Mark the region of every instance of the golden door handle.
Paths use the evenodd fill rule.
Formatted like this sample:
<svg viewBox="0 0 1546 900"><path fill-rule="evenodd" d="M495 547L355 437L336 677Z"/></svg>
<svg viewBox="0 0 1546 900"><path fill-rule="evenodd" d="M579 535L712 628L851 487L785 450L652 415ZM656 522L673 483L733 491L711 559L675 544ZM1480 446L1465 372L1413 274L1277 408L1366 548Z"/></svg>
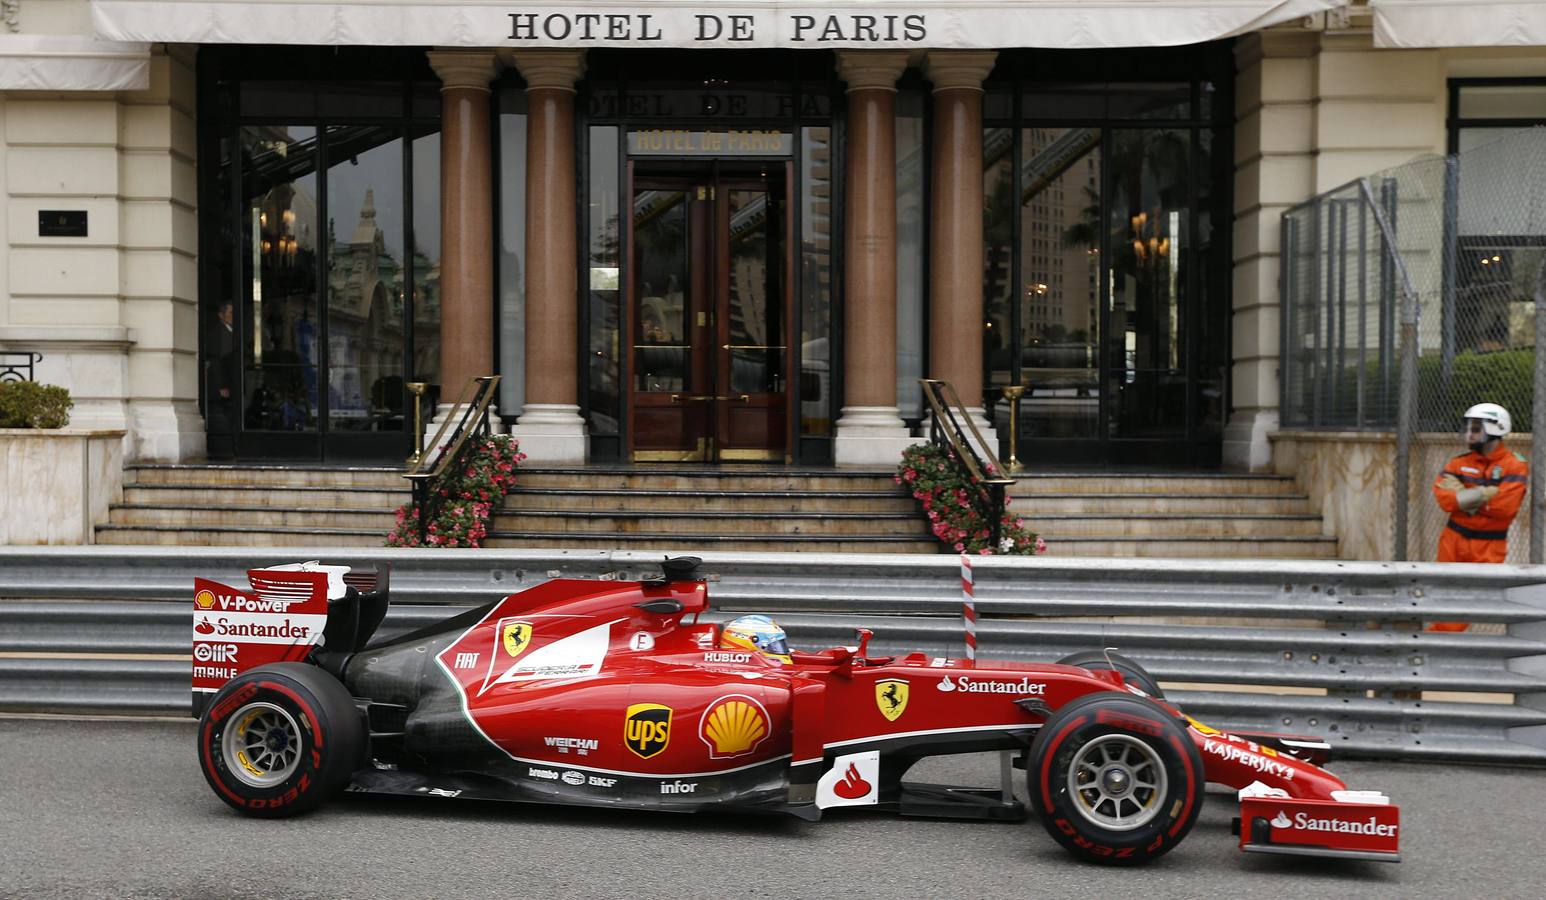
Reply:
<svg viewBox="0 0 1546 900"><path fill-rule="evenodd" d="M750 399L749 395L745 394L740 395L718 396L713 399L727 401L749 403Z"/></svg>
<svg viewBox="0 0 1546 900"><path fill-rule="evenodd" d="M671 394L671 403L679 403L697 401L708 401L718 399L715 395L687 395Z"/></svg>
<svg viewBox="0 0 1546 900"><path fill-rule="evenodd" d="M749 350L783 350L787 349L787 345L741 345L725 344L720 348L726 350L738 350L742 349Z"/></svg>

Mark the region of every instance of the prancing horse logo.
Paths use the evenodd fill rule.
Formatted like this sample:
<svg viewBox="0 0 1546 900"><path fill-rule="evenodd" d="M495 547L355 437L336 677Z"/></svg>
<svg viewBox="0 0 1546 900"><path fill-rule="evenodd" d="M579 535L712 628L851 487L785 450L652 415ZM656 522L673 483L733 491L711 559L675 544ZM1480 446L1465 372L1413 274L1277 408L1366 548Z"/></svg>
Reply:
<svg viewBox="0 0 1546 900"><path fill-rule="evenodd" d="M512 658L518 657L530 643L533 632L533 627L531 623L518 621L504 624L501 630L501 644L508 655Z"/></svg>
<svg viewBox="0 0 1546 900"><path fill-rule="evenodd" d="M888 721L895 721L906 711L909 697L909 684L907 680L893 678L879 681L875 686L875 696L878 709Z"/></svg>

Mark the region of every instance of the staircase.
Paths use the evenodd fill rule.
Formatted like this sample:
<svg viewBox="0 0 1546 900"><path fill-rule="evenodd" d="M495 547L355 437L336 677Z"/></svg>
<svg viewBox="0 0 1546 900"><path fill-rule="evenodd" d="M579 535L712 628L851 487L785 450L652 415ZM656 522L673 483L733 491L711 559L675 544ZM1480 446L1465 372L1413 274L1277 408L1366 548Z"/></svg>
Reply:
<svg viewBox="0 0 1546 900"><path fill-rule="evenodd" d="M411 498L401 467L260 466L208 464L133 464L126 466L123 502L111 506L109 522L96 528L97 544L233 546L382 546L394 522L394 510Z"/></svg>
<svg viewBox="0 0 1546 900"><path fill-rule="evenodd" d="M1049 554L1061 556L1230 558L1337 558L1338 538L1323 533L1323 521L1290 476L1213 473L1162 473L1114 474L1103 472L1021 474L1010 492L1012 510L1049 543Z"/></svg>
<svg viewBox="0 0 1546 900"><path fill-rule="evenodd" d="M575 468L527 466L491 524L487 547L531 548L919 553L940 552L913 501L883 472L643 465ZM1026 474L1012 489L1013 509L1049 542L1049 553L1060 556L1277 558L1335 558L1338 544L1289 477L1195 473L1117 474L1091 472ZM124 497L96 533L97 543L204 546L381 546L394 523L394 510L411 496L399 468L147 464L127 466Z"/></svg>
<svg viewBox="0 0 1546 900"><path fill-rule="evenodd" d="M585 469L523 468L519 482L495 518L489 546L546 548L553 547L689 550L800 551L878 553L933 553L938 547L911 499L887 473L831 470L801 471L729 467L666 466Z"/></svg>

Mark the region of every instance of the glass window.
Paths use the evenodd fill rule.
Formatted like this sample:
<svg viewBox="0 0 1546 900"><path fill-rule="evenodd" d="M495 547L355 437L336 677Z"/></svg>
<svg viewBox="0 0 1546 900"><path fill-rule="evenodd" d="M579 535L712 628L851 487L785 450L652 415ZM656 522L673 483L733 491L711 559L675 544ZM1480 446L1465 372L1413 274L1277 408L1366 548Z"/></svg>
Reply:
<svg viewBox="0 0 1546 900"><path fill-rule="evenodd" d="M440 128L433 126L415 126L410 133L414 135L411 146L413 196L411 230L413 244L412 265L412 380L430 385L440 385L441 292L440 286L441 232L440 209ZM434 410L438 395L426 394L422 402L424 411Z"/></svg>
<svg viewBox="0 0 1546 900"><path fill-rule="evenodd" d="M801 311L801 371L800 392L802 437L830 437L832 433L834 392L832 382L832 295L834 271L833 166L832 128L826 126L802 128L801 235L800 259Z"/></svg>
<svg viewBox="0 0 1546 900"><path fill-rule="evenodd" d="M926 159L924 125L925 92L919 90L902 90L896 95L895 146L896 159L897 339L897 402L903 419L921 418L923 402L918 380L923 376L923 318L926 289L924 263L926 258L924 188Z"/></svg>
<svg viewBox="0 0 1546 900"><path fill-rule="evenodd" d="M1483 85L1471 84L1458 86L1456 117L1464 119L1537 119L1546 120L1546 82Z"/></svg>
<svg viewBox="0 0 1546 900"><path fill-rule="evenodd" d="M348 126L328 129L326 151L329 162L327 189L326 335L328 358L328 414L330 431L403 431L405 335L404 314L406 265L404 251L405 220L402 135L397 130L372 126Z"/></svg>
<svg viewBox="0 0 1546 900"><path fill-rule="evenodd" d="M1110 317L1108 352L1118 364L1108 367L1109 425L1112 436L1183 434L1187 426L1182 333L1187 324L1183 300L1185 284L1181 261L1189 248L1190 137L1186 131L1162 129L1113 131L1107 240L1112 253L1108 262Z"/></svg>
<svg viewBox="0 0 1546 900"><path fill-rule="evenodd" d="M497 96L500 158L499 172L500 186L498 259L499 287L498 299L500 395L498 400L501 416L508 420L520 414L524 404L525 356L524 301L526 218L526 169L527 111L525 91L517 86L499 89Z"/></svg>
<svg viewBox="0 0 1546 900"><path fill-rule="evenodd" d="M238 140L242 178L243 265L249 280L246 308L242 312L245 370L245 429L265 431L314 431L317 427L320 400L318 374L321 311L318 294L318 153L316 128L306 126L267 125L241 128Z"/></svg>
<svg viewBox="0 0 1546 900"><path fill-rule="evenodd" d="M989 128L984 133L984 209L983 232L984 248L983 397L979 401L985 409L993 410L1002 393L1002 388L1013 382L1013 345L1012 296L1014 292L1014 258L1013 235L1015 213L1013 169L1013 130L1005 128ZM964 403L973 404L974 398L962 398Z"/></svg>
<svg viewBox="0 0 1546 900"><path fill-rule="evenodd" d="M588 391L589 426L591 434L615 435L619 433L622 411L620 395L621 374L620 211L618 128L614 126L594 126L590 130L588 245L589 348Z"/></svg>
<svg viewBox="0 0 1546 900"><path fill-rule="evenodd" d="M1022 439L1092 437L1098 433L1099 385L1099 283L1101 231L1101 130L1082 128L1029 128L1022 130L1021 257L1019 339L1022 368L1019 383L1026 388L1021 405L1020 430Z"/></svg>

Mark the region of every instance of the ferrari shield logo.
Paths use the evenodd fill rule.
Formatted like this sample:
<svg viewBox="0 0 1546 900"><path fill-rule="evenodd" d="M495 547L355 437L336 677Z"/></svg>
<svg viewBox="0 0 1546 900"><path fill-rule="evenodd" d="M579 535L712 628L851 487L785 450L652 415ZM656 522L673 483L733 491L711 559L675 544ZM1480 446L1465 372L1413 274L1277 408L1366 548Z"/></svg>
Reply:
<svg viewBox="0 0 1546 900"><path fill-rule="evenodd" d="M518 621L504 624L501 629L501 644L506 653L512 658L518 657L530 643L533 632L533 627L531 623Z"/></svg>
<svg viewBox="0 0 1546 900"><path fill-rule="evenodd" d="M664 705L649 703L633 704L627 708L625 720L625 746L637 756L648 759L662 752L669 744L673 709Z"/></svg>
<svg viewBox="0 0 1546 900"><path fill-rule="evenodd" d="M909 697L909 684L906 680L893 678L877 682L875 686L875 697L878 709L888 721L895 721L906 711Z"/></svg>

